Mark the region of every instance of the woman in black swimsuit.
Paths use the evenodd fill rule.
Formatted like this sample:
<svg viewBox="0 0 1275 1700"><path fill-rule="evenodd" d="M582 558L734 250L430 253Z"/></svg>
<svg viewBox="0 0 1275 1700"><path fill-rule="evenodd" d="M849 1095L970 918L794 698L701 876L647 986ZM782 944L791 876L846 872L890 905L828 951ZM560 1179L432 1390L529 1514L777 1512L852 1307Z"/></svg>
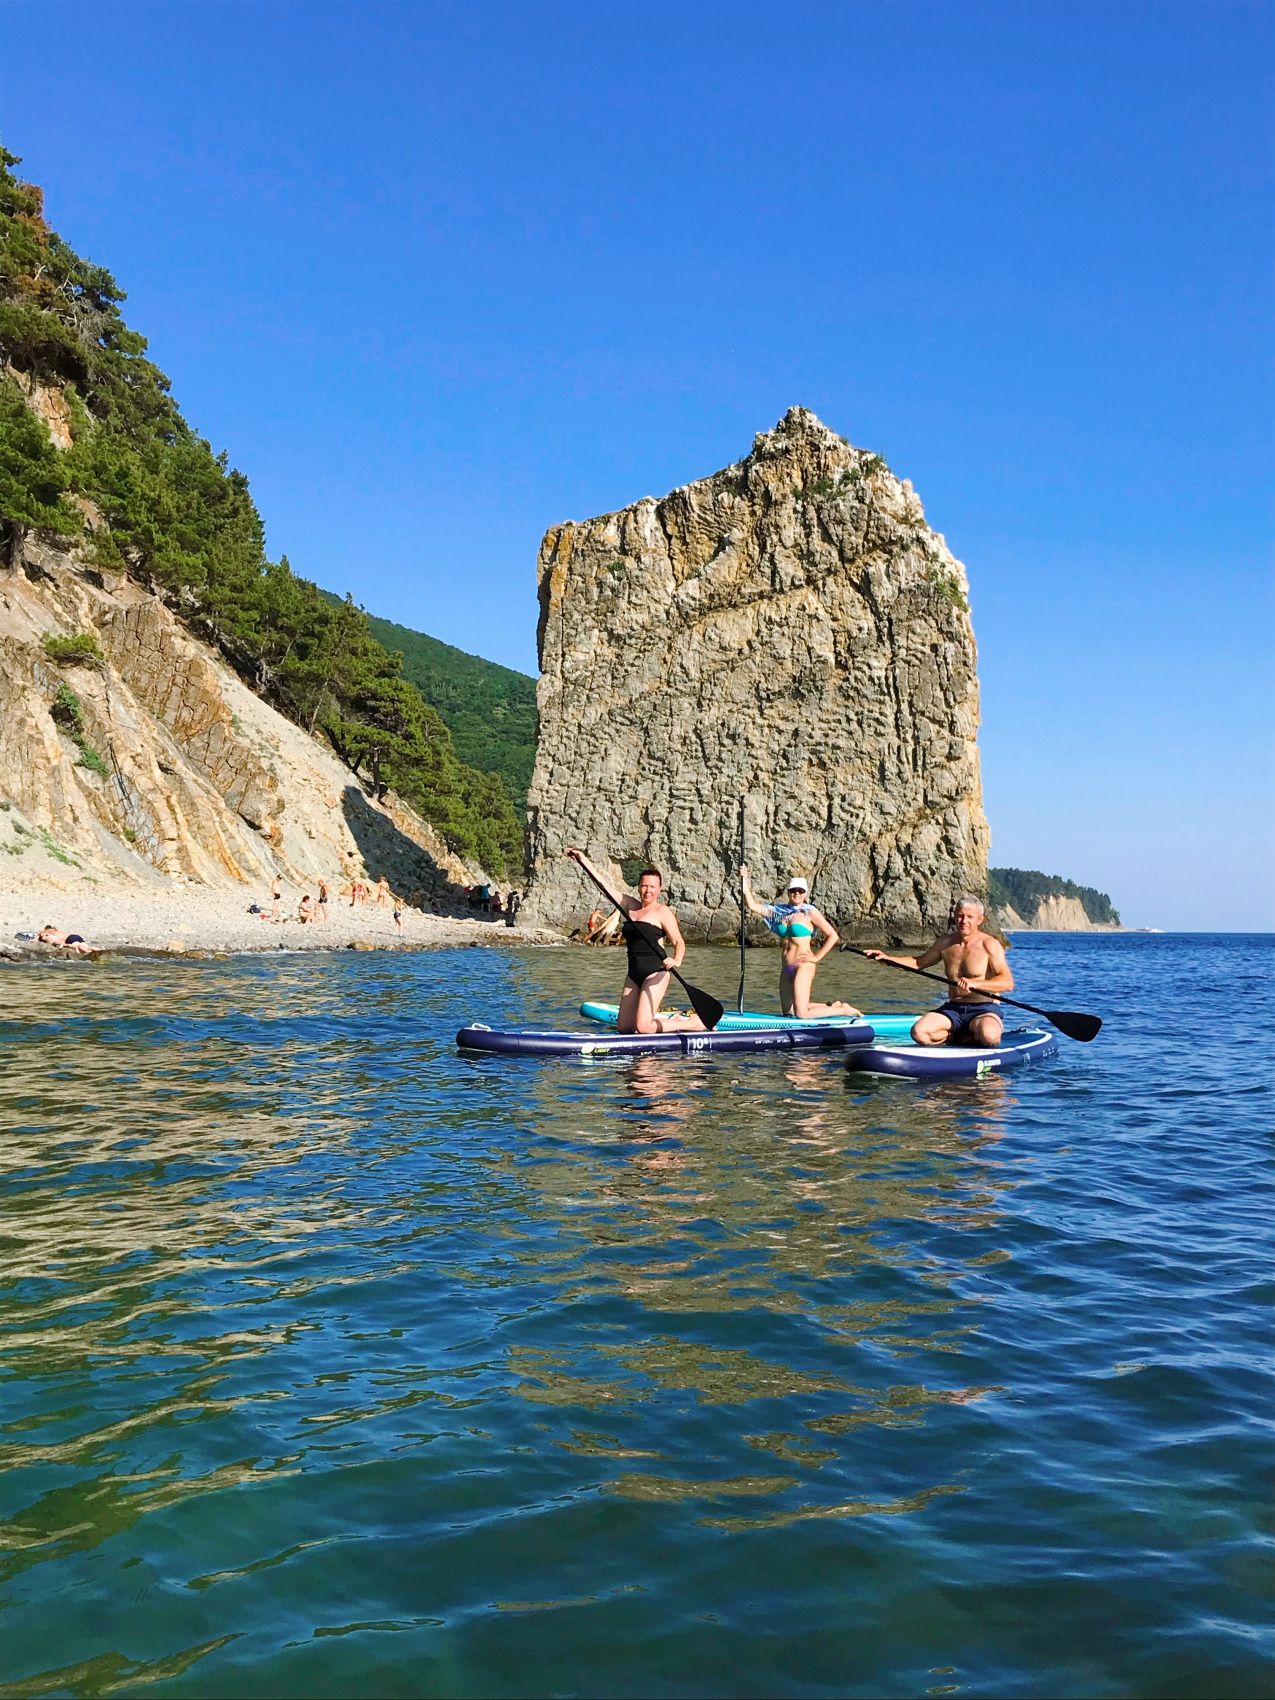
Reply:
<svg viewBox="0 0 1275 1700"><path fill-rule="evenodd" d="M659 1007L670 981L667 964L680 968L687 948L674 912L662 899L662 876L656 868L644 868L638 882L638 897L622 894L621 903L624 916L622 932L627 951L627 973L621 995L618 1022L619 1031L627 1033L651 1033L704 1028L696 1015L659 1014ZM565 853L597 881L606 883L581 850L572 847ZM671 958L651 935L666 937L673 949Z"/></svg>

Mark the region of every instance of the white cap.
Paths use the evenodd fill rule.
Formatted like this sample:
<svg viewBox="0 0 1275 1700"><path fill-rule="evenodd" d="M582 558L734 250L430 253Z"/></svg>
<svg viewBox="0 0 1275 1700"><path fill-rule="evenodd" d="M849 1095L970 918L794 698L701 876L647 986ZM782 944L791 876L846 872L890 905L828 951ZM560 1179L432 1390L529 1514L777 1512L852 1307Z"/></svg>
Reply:
<svg viewBox="0 0 1275 1700"><path fill-rule="evenodd" d="M800 889L808 892L809 888L808 883L804 877L800 876L793 876L787 883L787 890Z"/></svg>

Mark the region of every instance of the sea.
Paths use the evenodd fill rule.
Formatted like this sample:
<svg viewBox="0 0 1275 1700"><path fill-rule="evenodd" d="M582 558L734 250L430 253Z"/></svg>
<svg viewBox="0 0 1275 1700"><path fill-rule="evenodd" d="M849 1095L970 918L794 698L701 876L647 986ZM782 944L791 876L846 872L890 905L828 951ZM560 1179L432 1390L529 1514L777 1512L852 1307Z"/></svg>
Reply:
<svg viewBox="0 0 1275 1700"><path fill-rule="evenodd" d="M623 958L604 951L459 948L415 954L316 953L12 966L0 976L0 1696L1266 1696L1274 1690L1271 1038L1275 1023L1275 935L1016 935L1010 961L1027 1002L1100 1014L1101 1035L1008 1075L925 1085L849 1075L837 1052L545 1061L459 1054L461 1025L577 1026L580 998L618 992ZM904 1010L918 983L844 955L821 970L820 989L878 1010ZM740 962L727 949L691 951L686 974L734 1005ZM748 954L748 1003L774 1003L778 957Z"/></svg>

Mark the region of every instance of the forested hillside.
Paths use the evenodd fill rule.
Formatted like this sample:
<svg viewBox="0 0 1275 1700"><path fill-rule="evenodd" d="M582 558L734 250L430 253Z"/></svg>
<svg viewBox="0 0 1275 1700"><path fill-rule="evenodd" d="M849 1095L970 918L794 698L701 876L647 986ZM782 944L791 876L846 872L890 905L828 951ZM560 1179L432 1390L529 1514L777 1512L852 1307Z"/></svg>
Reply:
<svg viewBox="0 0 1275 1700"><path fill-rule="evenodd" d="M0 553L12 559L16 541L32 527L80 543L99 567L127 574L162 596L196 634L211 642L260 695L308 731L325 737L354 773L379 797L391 787L437 827L451 847L498 873L521 868L522 831L499 775L464 765L439 714L423 697L352 600L334 601L293 571L287 559L267 560L262 525L245 477L183 420L164 375L146 356L147 340L126 325L119 307L125 296L108 271L79 257L45 221L41 191L13 175L18 158L0 149Z"/></svg>
<svg viewBox="0 0 1275 1700"><path fill-rule="evenodd" d="M517 811L524 817L535 752L536 728L536 683L531 677L467 653L430 636L376 616L369 617L371 632L388 649L402 652L402 672L440 716L450 731L459 759L479 770L500 774Z"/></svg>
<svg viewBox="0 0 1275 1700"><path fill-rule="evenodd" d="M1089 920L1097 925L1121 926L1120 918L1109 896L1093 888L1079 885L1072 881L1037 871L1008 868L991 868L989 872L989 901L996 908L1010 907L1023 917L1033 914L1041 900L1050 897L1063 897L1079 900Z"/></svg>

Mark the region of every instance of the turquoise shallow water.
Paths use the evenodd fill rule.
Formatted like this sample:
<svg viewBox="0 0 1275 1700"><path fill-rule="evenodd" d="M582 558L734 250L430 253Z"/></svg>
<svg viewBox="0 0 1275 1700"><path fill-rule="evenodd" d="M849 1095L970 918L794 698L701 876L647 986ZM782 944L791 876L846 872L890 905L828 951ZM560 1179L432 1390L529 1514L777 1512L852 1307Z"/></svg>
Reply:
<svg viewBox="0 0 1275 1700"><path fill-rule="evenodd" d="M3 971L0 1025L0 1695L1261 1695L1275 1687L1272 1586L1270 1035L1273 937L1020 937L1012 960L1029 1001L1106 1015L1100 1040L1010 1076L927 1087L848 1078L836 1054L554 1063L459 1057L452 1040L461 1021L561 1025L615 962L577 951L105 963ZM820 985L887 1008L910 983L843 957ZM700 952L691 976L733 1002L736 968L728 952ZM750 997L772 993L773 957L751 957ZM1190 1022L1180 1050L1159 1042L1164 1019Z"/></svg>

